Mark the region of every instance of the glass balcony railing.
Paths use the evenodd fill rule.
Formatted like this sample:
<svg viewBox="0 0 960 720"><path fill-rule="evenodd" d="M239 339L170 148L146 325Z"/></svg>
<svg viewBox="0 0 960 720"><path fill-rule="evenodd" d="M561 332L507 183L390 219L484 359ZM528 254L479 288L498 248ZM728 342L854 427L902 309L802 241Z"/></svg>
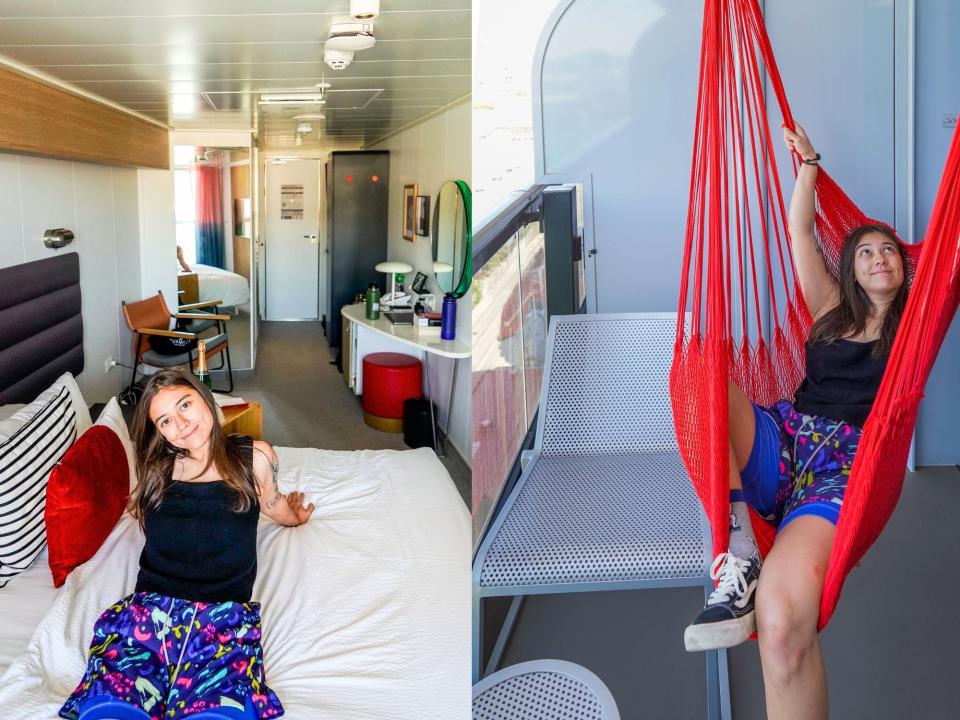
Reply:
<svg viewBox="0 0 960 720"><path fill-rule="evenodd" d="M497 226L485 237L479 232L473 286L472 426L473 430L472 469L474 540L478 540L496 507L498 499L510 483L510 477L535 418L541 391L548 329L547 249L542 188L534 188L505 211L496 222ZM570 273L575 279L577 297L582 297L582 270L576 266Z"/></svg>

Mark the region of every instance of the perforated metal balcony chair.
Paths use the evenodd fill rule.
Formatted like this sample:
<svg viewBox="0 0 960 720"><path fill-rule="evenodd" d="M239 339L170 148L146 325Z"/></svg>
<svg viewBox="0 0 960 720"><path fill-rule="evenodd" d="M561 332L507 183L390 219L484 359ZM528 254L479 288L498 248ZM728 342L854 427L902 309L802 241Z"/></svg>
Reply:
<svg viewBox="0 0 960 720"><path fill-rule="evenodd" d="M483 679L473 687L472 720L556 720L619 720L620 716L615 700L606 685L593 673L580 665L560 660L536 660L510 666Z"/></svg>
<svg viewBox="0 0 960 720"><path fill-rule="evenodd" d="M551 318L534 448L529 461L478 550L473 565L473 675L476 682L482 673L483 599L496 596L514 598L485 672L495 671L508 639L525 595L692 586L702 588L705 599L715 586L709 576L712 553L710 528L678 453L667 386L675 339L676 315L671 313L555 316ZM708 718L730 718L726 652L706 652ZM683 628L677 628L677 643L681 645Z"/></svg>
<svg viewBox="0 0 960 720"><path fill-rule="evenodd" d="M225 321L229 318L225 315L182 313L170 314L162 295L159 291L157 295L132 303L122 302L122 308L127 325L134 334L134 369L126 394L136 395L137 380L146 375L138 375L137 369L141 364L159 368L175 367L185 365L193 370L197 356L196 343L192 344L190 350L176 355L163 354L151 349L149 342L151 336L198 340L197 333L171 330L171 326L177 319ZM220 355L220 366L211 370L227 369L228 386L219 392L232 392L233 382L228 337L226 331L205 339L207 361Z"/></svg>

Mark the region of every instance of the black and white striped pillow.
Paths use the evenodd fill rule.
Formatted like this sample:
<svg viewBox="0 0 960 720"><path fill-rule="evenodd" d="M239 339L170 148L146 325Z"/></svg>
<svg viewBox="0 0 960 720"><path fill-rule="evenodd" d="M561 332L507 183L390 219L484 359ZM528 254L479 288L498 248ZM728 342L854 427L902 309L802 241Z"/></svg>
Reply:
<svg viewBox="0 0 960 720"><path fill-rule="evenodd" d="M42 551L46 542L44 516L47 482L53 468L71 446L76 437L76 417L68 388L63 387L30 420L0 445L0 589L12 578L27 569Z"/></svg>

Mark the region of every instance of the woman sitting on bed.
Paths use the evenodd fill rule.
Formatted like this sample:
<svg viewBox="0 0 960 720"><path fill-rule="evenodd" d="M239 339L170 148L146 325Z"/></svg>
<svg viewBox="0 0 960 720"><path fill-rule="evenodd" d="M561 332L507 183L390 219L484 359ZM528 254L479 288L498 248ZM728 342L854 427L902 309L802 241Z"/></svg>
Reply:
<svg viewBox="0 0 960 720"><path fill-rule="evenodd" d="M284 712L278 697L266 685L262 656L259 603L250 601L256 573L256 537L259 512L286 526L305 524L315 506L303 506L303 493L280 494L277 482L278 463L271 445L245 436L225 436L216 420L216 407L211 392L185 371L173 369L156 373L146 385L133 422L139 482L131 498L131 509L146 535L135 592L109 607L96 622L85 675L59 712L63 718L87 720L98 718L153 720L187 717L197 720L276 718Z"/></svg>

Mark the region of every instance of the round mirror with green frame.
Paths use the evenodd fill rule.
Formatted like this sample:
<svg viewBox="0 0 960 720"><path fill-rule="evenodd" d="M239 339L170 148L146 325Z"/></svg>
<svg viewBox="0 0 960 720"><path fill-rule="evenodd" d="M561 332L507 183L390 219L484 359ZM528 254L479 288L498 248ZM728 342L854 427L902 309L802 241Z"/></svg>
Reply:
<svg viewBox="0 0 960 720"><path fill-rule="evenodd" d="M432 247L433 251L434 271L439 288L444 293L451 293L458 298L463 296L468 290L472 280L472 227L471 223L472 205L472 195L468 184L462 180L452 180L444 183L439 192L434 210Z"/></svg>

